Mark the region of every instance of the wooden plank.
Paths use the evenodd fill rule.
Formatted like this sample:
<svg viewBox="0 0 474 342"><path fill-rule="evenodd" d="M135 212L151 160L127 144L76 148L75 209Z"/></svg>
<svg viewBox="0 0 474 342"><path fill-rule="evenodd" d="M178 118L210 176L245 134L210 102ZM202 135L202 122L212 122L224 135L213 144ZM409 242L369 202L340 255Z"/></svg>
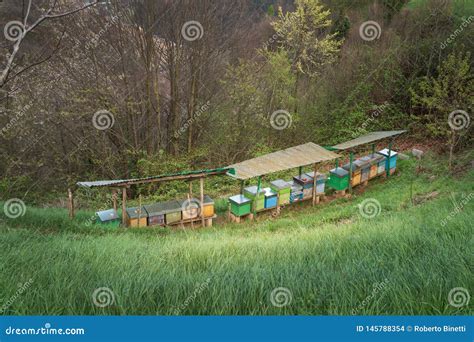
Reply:
<svg viewBox="0 0 474 342"><path fill-rule="evenodd" d="M69 216L72 220L73 219L75 215L74 208L74 203L73 194L71 190L72 189L68 189L68 198Z"/></svg>
<svg viewBox="0 0 474 342"><path fill-rule="evenodd" d="M313 171L314 171L313 185L312 198L312 206L314 206L316 202L317 178L317 172L318 168L317 167L317 163L314 163Z"/></svg>
<svg viewBox="0 0 474 342"><path fill-rule="evenodd" d="M201 214L202 224L204 227L205 222L204 213L204 178L200 178L200 208Z"/></svg>
<svg viewBox="0 0 474 342"><path fill-rule="evenodd" d="M122 190L122 223L125 227L126 225L126 206L127 192L126 187L123 187Z"/></svg>

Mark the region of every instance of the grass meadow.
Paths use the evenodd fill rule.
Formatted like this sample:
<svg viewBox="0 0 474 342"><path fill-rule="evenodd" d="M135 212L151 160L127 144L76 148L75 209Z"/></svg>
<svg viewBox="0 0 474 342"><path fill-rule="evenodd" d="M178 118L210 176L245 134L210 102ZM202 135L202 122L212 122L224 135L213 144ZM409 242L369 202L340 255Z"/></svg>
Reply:
<svg viewBox="0 0 474 342"><path fill-rule="evenodd" d="M280 315L466 315L473 313L472 304L457 307L449 304L448 295L453 288L462 287L474 293L474 271L473 242L474 174L472 169L447 178L444 163L432 158L424 162L421 173L415 173L416 162L412 159L399 161L398 174L386 180L378 179L371 182L364 192L356 191L352 199L340 199L313 207L305 205L285 209L278 219L263 215L257 221L240 224L222 224L194 230L143 229L139 230L105 228L86 224L93 212L81 211L74 221L68 220L66 210L28 207L24 216L12 220L0 213L0 309L3 315ZM380 214L373 218L362 218L358 205L367 199L376 199L380 204Z"/></svg>

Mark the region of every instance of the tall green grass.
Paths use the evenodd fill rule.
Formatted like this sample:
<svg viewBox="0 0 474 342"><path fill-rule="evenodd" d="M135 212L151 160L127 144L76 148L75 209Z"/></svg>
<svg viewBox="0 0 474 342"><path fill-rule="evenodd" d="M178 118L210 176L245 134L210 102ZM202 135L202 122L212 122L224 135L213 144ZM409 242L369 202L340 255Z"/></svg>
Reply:
<svg viewBox="0 0 474 342"><path fill-rule="evenodd" d="M0 306L14 297L10 306L2 313L15 315L30 314L249 314L262 315L299 314L373 315L382 314L472 314L472 304L458 308L449 305L448 296L451 289L459 286L474 291L473 265L472 212L474 201L470 201L444 225L440 223L454 210L452 199L461 200L463 195L474 192L473 171L459 178L444 177L444 170L435 162L421 174L414 174L415 162L401 161L399 174L384 181L375 179L363 193L356 193L352 199L341 199L314 207L304 205L286 209L278 219L262 216L255 222L221 225L193 231L171 231L167 229L144 229L140 230L110 229L84 224L92 213L80 212L76 221L67 220L65 210L27 208L25 216L12 220L0 215ZM376 198L381 204L381 213L374 220L360 217L358 206L366 198ZM114 303L104 308L93 305L93 292L100 287L108 287L114 293ZM273 305L270 293L279 286L288 289L291 302L281 308ZM413 205L411 198L437 190L440 196L421 204ZM18 284L23 284L32 277L33 283L18 296Z"/></svg>

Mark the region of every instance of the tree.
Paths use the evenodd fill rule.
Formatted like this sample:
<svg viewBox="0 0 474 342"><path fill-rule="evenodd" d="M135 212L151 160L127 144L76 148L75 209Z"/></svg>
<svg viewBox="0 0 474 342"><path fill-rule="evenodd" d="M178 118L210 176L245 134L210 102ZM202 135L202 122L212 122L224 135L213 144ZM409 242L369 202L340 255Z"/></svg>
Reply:
<svg viewBox="0 0 474 342"><path fill-rule="evenodd" d="M64 11L65 12L55 13L58 4L57 0L48 8L43 10L37 19L33 21L33 23L29 24L30 16L32 12L32 0L28 0L26 7L26 11L22 21L11 21L7 23L4 30L8 39L14 42L12 46L11 51L8 55L5 66L0 75L0 88L4 87L6 83L27 70L33 67L43 63L52 57L54 51L46 57L29 65L23 67L11 76L12 71L15 67L15 60L22 44L33 32L36 29L45 21L54 19L63 18L88 8L97 4L99 0L96 0L76 8Z"/></svg>
<svg viewBox="0 0 474 342"><path fill-rule="evenodd" d="M342 40L336 40L337 33L328 33L328 29L332 23L330 17L331 14L329 10L325 10L323 5L317 0L296 0L296 8L294 12L283 13L282 7L279 7L279 12L278 19L272 23L277 35L281 38L281 44L288 53L291 59L293 69L296 75L296 79L294 93L294 97L298 99L298 87L301 75L306 75L310 77L314 77L320 73L322 66L331 63L335 60L340 47L342 44Z"/></svg>
<svg viewBox="0 0 474 342"><path fill-rule="evenodd" d="M461 53L452 53L437 67L437 76L426 76L421 78L414 88L410 89L413 105L418 106L422 114L422 120L433 135L447 139L449 148L449 167L452 171L453 154L456 146L464 137L463 132L469 129L469 124L470 120L468 112L472 109L474 102L472 95L474 92L474 80L471 73L470 66L470 52L465 54Z"/></svg>

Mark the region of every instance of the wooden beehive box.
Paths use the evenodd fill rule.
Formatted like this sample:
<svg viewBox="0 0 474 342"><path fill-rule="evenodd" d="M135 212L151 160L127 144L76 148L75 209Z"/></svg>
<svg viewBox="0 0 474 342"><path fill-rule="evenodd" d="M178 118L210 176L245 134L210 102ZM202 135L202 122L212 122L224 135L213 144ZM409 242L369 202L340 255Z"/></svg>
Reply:
<svg viewBox="0 0 474 342"><path fill-rule="evenodd" d="M144 207L148 215L148 226L153 226L157 225L164 226L166 223L165 217L166 213L166 208L165 203L153 203L155 204L145 205Z"/></svg>
<svg viewBox="0 0 474 342"><path fill-rule="evenodd" d="M329 171L330 175L328 182L328 186L336 190L341 191L347 189L349 184L349 172L345 170L341 167L337 167Z"/></svg>
<svg viewBox="0 0 474 342"><path fill-rule="evenodd" d="M277 205L278 200L278 196L277 192L272 191L272 189L268 187L263 189L264 191L265 204L264 205L265 209L270 208L276 207Z"/></svg>
<svg viewBox="0 0 474 342"><path fill-rule="evenodd" d="M109 209L109 210L100 211L96 212L96 222L100 224L116 227L119 227L121 222L120 218L118 215L117 211L113 209Z"/></svg>
<svg viewBox="0 0 474 342"><path fill-rule="evenodd" d="M390 157L389 154L389 149L384 149L376 153L383 155L382 156L386 157L386 163L385 168L395 169L396 168L397 158L398 153L395 151L391 150L390 153ZM392 172L391 169L390 172Z"/></svg>
<svg viewBox="0 0 474 342"><path fill-rule="evenodd" d="M166 214L165 218L166 220L166 224L173 224L181 221L182 219L182 211L181 202L180 202L176 200L172 200L172 201L165 202L165 206Z"/></svg>
<svg viewBox="0 0 474 342"><path fill-rule="evenodd" d="M316 194L321 194L325 192L325 182L326 184L327 177L325 174L317 172L316 175ZM314 172L315 171L306 173L308 176L314 179Z"/></svg>
<svg viewBox="0 0 474 342"><path fill-rule="evenodd" d="M204 204L203 213L205 218L213 217L215 213L214 201L210 196L206 195L204 195Z"/></svg>
<svg viewBox="0 0 474 342"><path fill-rule="evenodd" d="M291 185L287 182L281 179L277 179L279 180L272 181L270 184L270 188L274 191L278 193L278 197L279 205L285 205L290 203Z"/></svg>
<svg viewBox="0 0 474 342"><path fill-rule="evenodd" d="M257 194L257 186L251 186L244 189L244 195L248 198L252 200L252 204L257 212L263 209L264 209L265 198L264 197L264 193L263 189L260 189L258 197Z"/></svg>
<svg viewBox="0 0 474 342"><path fill-rule="evenodd" d="M148 216L147 212L143 206L141 207L127 208L126 211L126 218L127 226L130 227L146 227L147 225L147 216Z"/></svg>
<svg viewBox="0 0 474 342"><path fill-rule="evenodd" d="M229 202L231 206L231 212L236 216L243 216L251 213L251 203L252 203L251 199L239 194L240 195L236 195L229 198Z"/></svg>
<svg viewBox="0 0 474 342"><path fill-rule="evenodd" d="M360 163L356 163L356 161L352 163L352 174L351 183L352 187L357 186L361 181L361 168ZM349 172L350 168L350 163L348 163L343 166L343 169Z"/></svg>

